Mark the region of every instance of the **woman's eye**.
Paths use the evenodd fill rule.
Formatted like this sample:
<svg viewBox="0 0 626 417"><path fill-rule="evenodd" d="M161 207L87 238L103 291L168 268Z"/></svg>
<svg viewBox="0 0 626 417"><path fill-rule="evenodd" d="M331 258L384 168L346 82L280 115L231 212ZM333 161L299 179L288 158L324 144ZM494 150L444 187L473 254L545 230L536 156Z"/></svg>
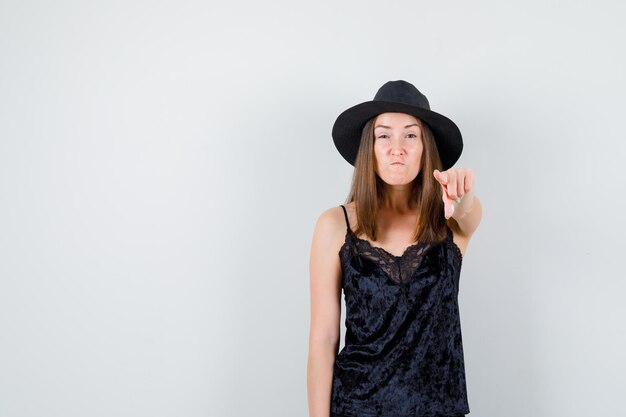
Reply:
<svg viewBox="0 0 626 417"><path fill-rule="evenodd" d="M412 137L417 137L415 134L411 133L408 135Z"/></svg>
<svg viewBox="0 0 626 417"><path fill-rule="evenodd" d="M385 138L389 136L386 135L382 135L378 136L378 138Z"/></svg>

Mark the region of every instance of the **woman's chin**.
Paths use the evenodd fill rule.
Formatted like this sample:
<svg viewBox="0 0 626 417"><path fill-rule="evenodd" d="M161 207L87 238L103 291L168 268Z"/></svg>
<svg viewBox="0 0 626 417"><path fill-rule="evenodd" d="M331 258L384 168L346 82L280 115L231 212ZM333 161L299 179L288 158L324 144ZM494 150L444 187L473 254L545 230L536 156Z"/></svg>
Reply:
<svg viewBox="0 0 626 417"><path fill-rule="evenodd" d="M404 177L400 178L382 178L385 183L389 185L406 185L410 183L415 179L413 178Z"/></svg>

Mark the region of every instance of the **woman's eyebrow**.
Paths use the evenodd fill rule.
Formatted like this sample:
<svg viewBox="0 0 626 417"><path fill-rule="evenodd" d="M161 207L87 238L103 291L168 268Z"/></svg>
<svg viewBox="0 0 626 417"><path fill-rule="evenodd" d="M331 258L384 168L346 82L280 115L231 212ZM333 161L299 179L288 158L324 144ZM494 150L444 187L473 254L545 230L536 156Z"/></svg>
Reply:
<svg viewBox="0 0 626 417"><path fill-rule="evenodd" d="M378 125L374 127L376 128L374 129L381 127L379 128L384 128L391 129L391 127L386 125ZM419 125L417 124L410 124L405 126L405 129L411 127L411 126L415 126L419 127Z"/></svg>

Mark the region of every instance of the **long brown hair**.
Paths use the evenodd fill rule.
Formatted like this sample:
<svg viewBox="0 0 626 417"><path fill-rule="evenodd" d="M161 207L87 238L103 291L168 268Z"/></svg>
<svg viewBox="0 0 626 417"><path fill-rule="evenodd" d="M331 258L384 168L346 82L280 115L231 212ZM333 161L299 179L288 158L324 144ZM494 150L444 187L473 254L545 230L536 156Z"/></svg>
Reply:
<svg viewBox="0 0 626 417"><path fill-rule="evenodd" d="M410 194L410 200L417 205L417 216L418 220L414 233L414 242L432 242L442 240L445 236L445 230L446 220L444 214L444 205L442 199L442 190L441 186L432 175L434 169L442 170L442 166L432 131L427 124L417 119L421 129L423 144L423 151L420 172L412 183L412 188ZM363 233L372 241L376 241L377 216L381 202L385 196L384 181L375 173L374 136L374 128L375 116L366 123L362 131L360 146L357 155L351 188L346 203L355 201L358 223L355 233L358 236Z"/></svg>

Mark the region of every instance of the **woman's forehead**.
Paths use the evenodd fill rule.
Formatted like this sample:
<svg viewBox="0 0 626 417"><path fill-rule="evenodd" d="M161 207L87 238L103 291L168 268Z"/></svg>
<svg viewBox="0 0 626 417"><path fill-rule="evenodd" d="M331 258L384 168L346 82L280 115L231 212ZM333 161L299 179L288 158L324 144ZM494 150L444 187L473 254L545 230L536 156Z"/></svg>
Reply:
<svg viewBox="0 0 626 417"><path fill-rule="evenodd" d="M375 120L376 124L385 122L390 123L396 123L400 124L404 123L408 124L413 123L419 123L419 119L414 116L404 113L392 112L383 113L378 115Z"/></svg>

